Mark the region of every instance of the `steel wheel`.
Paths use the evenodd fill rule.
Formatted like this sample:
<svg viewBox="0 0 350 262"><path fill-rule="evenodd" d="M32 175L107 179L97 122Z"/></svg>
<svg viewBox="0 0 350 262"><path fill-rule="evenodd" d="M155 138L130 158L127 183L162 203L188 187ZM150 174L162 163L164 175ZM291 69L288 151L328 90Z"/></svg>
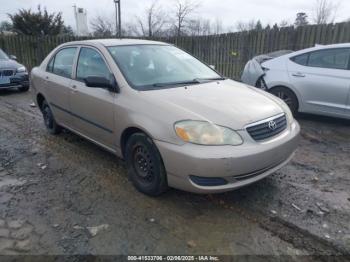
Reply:
<svg viewBox="0 0 350 262"><path fill-rule="evenodd" d="M155 178L153 170L154 170L152 159L150 156L150 153L146 147L142 145L138 145L135 149L133 153L133 160L134 158L133 165L134 169L136 173L140 180L144 181L144 183L151 183Z"/></svg>
<svg viewBox="0 0 350 262"><path fill-rule="evenodd" d="M142 133L135 133L128 138L125 150L125 157L130 179L135 187L141 192L151 196L157 196L166 191L168 187L167 182L167 178L165 168L159 152L152 140L146 135Z"/></svg>
<svg viewBox="0 0 350 262"><path fill-rule="evenodd" d="M43 116L45 126L50 133L52 134L56 134L60 133L62 128L57 124L55 120L51 110L49 106L46 101L43 101L41 108L41 109Z"/></svg>

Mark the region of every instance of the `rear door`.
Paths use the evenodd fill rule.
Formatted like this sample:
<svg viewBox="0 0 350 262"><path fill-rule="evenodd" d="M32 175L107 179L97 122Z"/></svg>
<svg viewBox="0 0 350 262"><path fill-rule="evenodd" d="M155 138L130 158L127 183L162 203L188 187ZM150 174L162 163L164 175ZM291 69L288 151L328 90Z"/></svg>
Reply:
<svg viewBox="0 0 350 262"><path fill-rule="evenodd" d="M44 78L45 91L45 95L50 107L53 112L55 118L58 123L65 125L69 127L72 119L70 113L69 97L70 93L70 87L72 79L72 73L74 61L76 57L77 53L77 47L67 47L61 49L53 56L48 64Z"/></svg>
<svg viewBox="0 0 350 262"><path fill-rule="evenodd" d="M292 57L288 63L289 76L293 85L299 92L303 101L303 111L313 112L328 113L339 115L344 115L346 110L347 98L350 91L350 73L349 69L350 53L350 48L335 48L331 49L326 49L309 52L295 57Z"/></svg>
<svg viewBox="0 0 350 262"><path fill-rule="evenodd" d="M70 103L72 113L74 117L74 129L77 131L93 140L110 148L114 147L116 137L114 133L114 121L116 93L110 92L108 89L87 87L84 82L84 78L91 76L96 76L109 78L111 73L109 67L100 51L92 47L81 47L78 56L75 79L72 80L71 85Z"/></svg>

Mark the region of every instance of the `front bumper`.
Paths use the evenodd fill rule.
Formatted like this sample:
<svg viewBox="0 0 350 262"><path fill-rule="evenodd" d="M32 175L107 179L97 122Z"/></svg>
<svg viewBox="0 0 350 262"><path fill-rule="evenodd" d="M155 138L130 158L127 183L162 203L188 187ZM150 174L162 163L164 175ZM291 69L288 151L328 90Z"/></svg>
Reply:
<svg viewBox="0 0 350 262"><path fill-rule="evenodd" d="M0 83L0 89L18 88L23 87L28 87L29 85L29 78L28 73L16 73L16 74L10 77L9 78L9 83Z"/></svg>
<svg viewBox="0 0 350 262"><path fill-rule="evenodd" d="M262 179L278 170L288 163L292 158L298 144L300 128L295 120L288 128L277 136L267 141L261 142L255 142L245 130L239 131L244 140L244 144L239 146L201 146L192 144L176 145L160 141L155 141L162 157L167 173L168 183L170 187L196 193L217 193L224 192L239 188L255 182ZM202 178L223 178L227 183L222 185L208 186L199 185L190 178L194 176Z"/></svg>

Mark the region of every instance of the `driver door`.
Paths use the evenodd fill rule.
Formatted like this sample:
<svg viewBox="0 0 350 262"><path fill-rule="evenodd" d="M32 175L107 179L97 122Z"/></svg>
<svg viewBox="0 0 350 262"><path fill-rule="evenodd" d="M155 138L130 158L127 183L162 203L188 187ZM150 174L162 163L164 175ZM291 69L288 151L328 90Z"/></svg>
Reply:
<svg viewBox="0 0 350 262"><path fill-rule="evenodd" d="M109 77L111 73L109 68L102 54L97 49L90 47L81 47L76 65L76 70L75 79L72 80L71 85L70 103L72 113L74 117L74 129L83 135L84 135L98 143L103 145L111 149L113 149L115 145L115 125L114 121L115 117L115 102L117 94L103 88L92 88L85 85L84 79L89 76Z"/></svg>

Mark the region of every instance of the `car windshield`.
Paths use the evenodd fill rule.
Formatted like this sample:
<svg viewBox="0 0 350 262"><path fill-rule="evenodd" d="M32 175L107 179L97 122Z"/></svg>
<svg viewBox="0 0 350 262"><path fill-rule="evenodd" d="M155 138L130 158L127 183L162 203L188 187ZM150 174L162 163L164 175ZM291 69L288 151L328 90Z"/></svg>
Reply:
<svg viewBox="0 0 350 262"><path fill-rule="evenodd" d="M129 46L116 46L108 47L111 54L129 83L134 88L140 90L146 90L173 87L200 83L207 81L217 80L222 77L208 66L187 53L173 46L167 45L131 45Z"/></svg>
<svg viewBox="0 0 350 262"><path fill-rule="evenodd" d="M0 48L0 60L8 60L8 57L5 52L3 52Z"/></svg>

